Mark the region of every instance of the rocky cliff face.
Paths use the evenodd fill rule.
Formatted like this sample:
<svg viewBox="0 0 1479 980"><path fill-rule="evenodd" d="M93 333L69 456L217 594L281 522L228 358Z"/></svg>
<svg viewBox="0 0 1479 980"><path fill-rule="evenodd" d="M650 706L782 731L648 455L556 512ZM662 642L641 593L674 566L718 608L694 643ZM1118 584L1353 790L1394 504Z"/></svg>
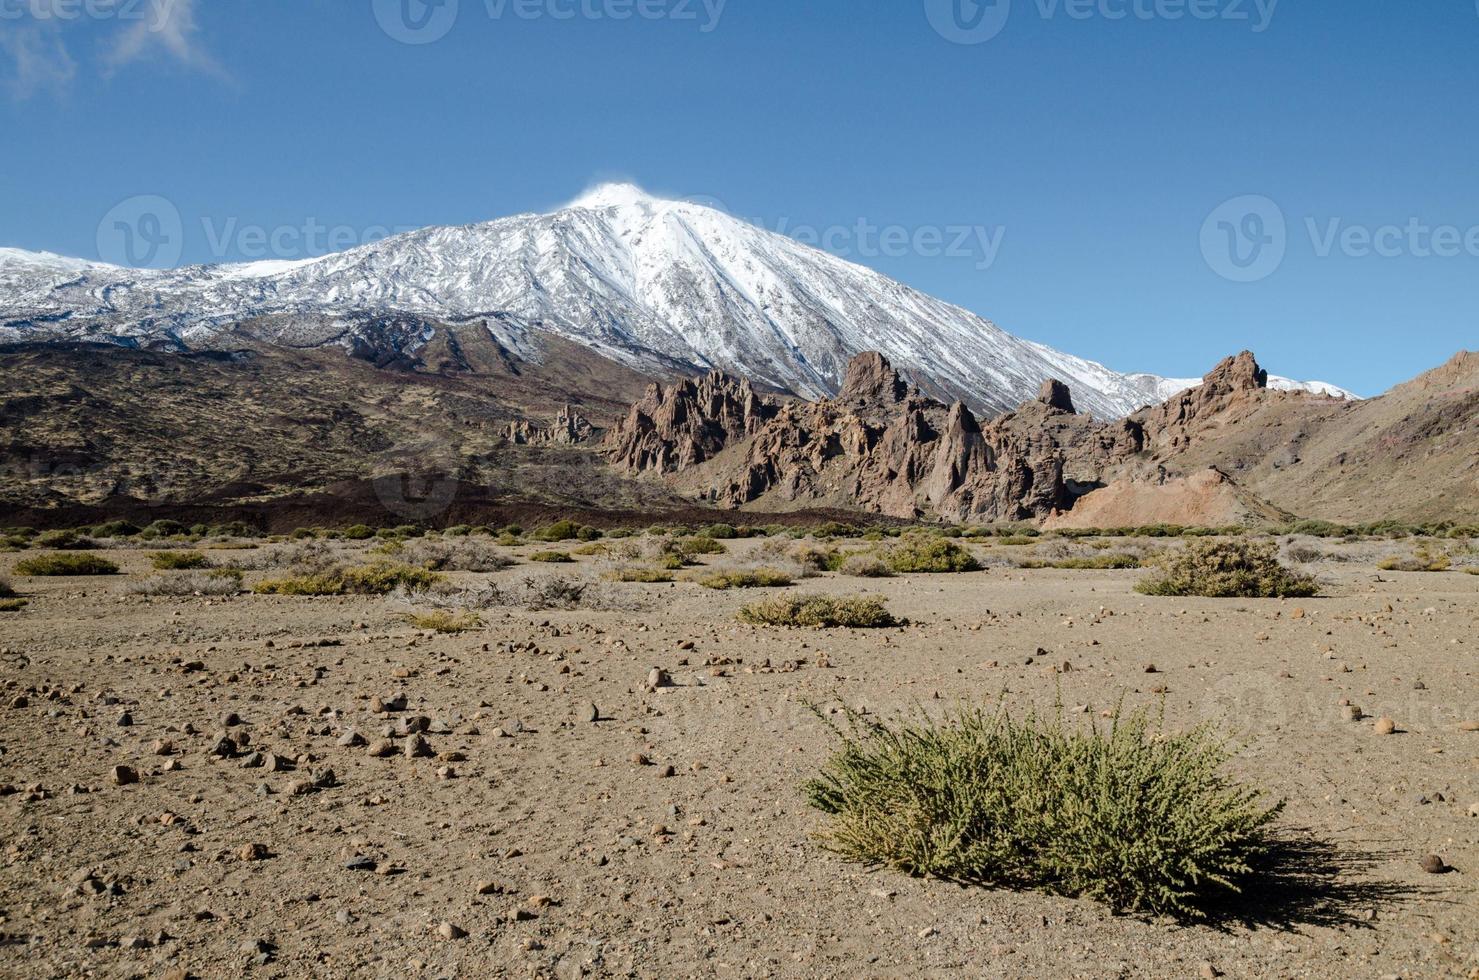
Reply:
<svg viewBox="0 0 1479 980"><path fill-rule="evenodd" d="M634 472L674 473L703 463L733 442L755 434L766 421L776 416L778 405L755 394L748 380L737 380L717 370L697 380L686 379L666 387L654 383L608 436L605 449L614 466Z"/></svg>
<svg viewBox="0 0 1479 980"><path fill-rule="evenodd" d="M1138 429L1103 425L1073 414L1071 396L1062 384L1044 388L1044 399L983 425L963 402L947 405L919 394L880 354L864 353L852 359L836 399L782 405L757 396L748 386L718 374L664 388L654 386L606 441L607 455L620 469L676 474L676 483L713 503L734 508L761 501L776 507L799 502L848 506L905 518L931 515L954 521L1020 520L1044 516L1070 506L1073 497L1064 479L1066 448L1079 447L1086 458L1109 457L1139 451Z"/></svg>

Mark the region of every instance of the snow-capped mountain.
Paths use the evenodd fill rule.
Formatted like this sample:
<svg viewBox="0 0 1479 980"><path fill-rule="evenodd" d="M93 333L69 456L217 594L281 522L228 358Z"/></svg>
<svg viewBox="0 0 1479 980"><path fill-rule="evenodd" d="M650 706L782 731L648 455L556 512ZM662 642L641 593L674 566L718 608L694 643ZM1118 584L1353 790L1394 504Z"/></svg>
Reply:
<svg viewBox="0 0 1479 980"><path fill-rule="evenodd" d="M557 334L640 369L670 370L674 364L720 368L809 398L834 394L850 356L876 349L938 395L962 399L980 410L1006 410L1034 396L1049 376L1068 383L1078 407L1101 417L1121 416L1198 382L1122 373L1011 335L980 316L819 250L698 204L653 198L632 185L609 183L552 213L520 215L475 225L422 229L321 258L144 271L0 248L0 340L63 338L210 348L244 320L274 322L272 339L298 346L349 342L357 319L370 314L450 320L498 314L491 326L502 344L519 346L530 328ZM412 320L402 341L410 349L428 339ZM1346 394L1333 386L1279 380L1277 385Z"/></svg>

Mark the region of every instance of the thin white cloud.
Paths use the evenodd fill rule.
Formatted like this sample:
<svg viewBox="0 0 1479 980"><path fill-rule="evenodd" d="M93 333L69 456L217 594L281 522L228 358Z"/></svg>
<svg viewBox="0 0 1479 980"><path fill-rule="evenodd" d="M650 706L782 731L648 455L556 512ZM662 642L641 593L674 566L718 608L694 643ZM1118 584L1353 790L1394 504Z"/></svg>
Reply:
<svg viewBox="0 0 1479 980"><path fill-rule="evenodd" d="M165 62L230 80L230 76L203 46L197 16L199 0L101 0L91 7L70 0L0 0L0 89L22 100L43 91L66 92L79 70L68 43L75 32L87 28L104 33L97 68L105 78L132 64Z"/></svg>
<svg viewBox="0 0 1479 980"><path fill-rule="evenodd" d="M140 6L145 16L129 22L105 57L105 64L110 72L135 61L149 60L161 54L185 66L224 76L224 71L201 45L198 38L199 28L196 18L196 0L150 0Z"/></svg>
<svg viewBox="0 0 1479 980"><path fill-rule="evenodd" d="M62 40L60 31L50 24L10 24L0 35L0 51L4 57L0 64L0 84L13 98L26 99L43 90L64 91L76 75L77 66Z"/></svg>

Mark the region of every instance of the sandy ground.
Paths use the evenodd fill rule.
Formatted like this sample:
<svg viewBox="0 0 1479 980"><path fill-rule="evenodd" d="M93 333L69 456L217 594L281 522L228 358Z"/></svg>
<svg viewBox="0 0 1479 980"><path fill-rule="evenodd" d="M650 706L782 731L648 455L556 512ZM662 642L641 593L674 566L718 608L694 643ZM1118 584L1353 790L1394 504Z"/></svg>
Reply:
<svg viewBox="0 0 1479 980"><path fill-rule="evenodd" d="M733 613L755 593L712 593L693 584L616 586L639 611L489 612L484 629L451 637L420 632L384 598L144 598L122 594L125 579L11 579L31 605L0 618L4 687L0 699L0 867L0 973L9 976L691 976L1476 977L1479 960L1479 735L1459 728L1479 716L1479 577L1458 573L1398 574L1351 562L1318 566L1329 597L1296 602L1143 598L1131 590L1141 571L1010 570L877 580L819 576L796 590L880 594L912 624L900 630L799 632L738 626ZM1299 903L1253 894L1247 918L1194 927L1111 915L1093 903L918 880L847 864L812 842L822 820L797 791L827 755L832 736L806 704L939 712L958 699L1050 708L1059 692L1071 715L1087 723L1122 697L1129 706L1163 702L1170 727L1213 721L1246 744L1234 768L1289 802L1283 824L1340 849L1342 870L1322 897ZM350 728L374 743L409 717L428 718L430 757L370 755L367 747L338 744ZM224 731L292 767L278 773L209 754ZM1343 718L1342 698L1399 723L1395 736ZM669 670L676 684L652 694L644 689L651 667ZM147 567L146 552L113 552L134 579ZM408 710L377 714L375 700L404 692ZM1418 862L1431 851L1456 870L1432 876ZM138 770L139 782L116 786L110 772L120 763ZM310 786L331 767L333 785Z"/></svg>

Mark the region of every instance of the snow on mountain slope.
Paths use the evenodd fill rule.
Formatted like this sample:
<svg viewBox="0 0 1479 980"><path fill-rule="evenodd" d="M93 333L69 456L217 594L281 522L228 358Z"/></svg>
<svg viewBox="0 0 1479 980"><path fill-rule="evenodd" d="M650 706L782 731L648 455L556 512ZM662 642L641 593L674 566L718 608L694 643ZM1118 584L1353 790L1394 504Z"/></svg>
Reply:
<svg viewBox="0 0 1479 980"><path fill-rule="evenodd" d="M560 335L639 369L664 369L675 361L701 368L718 367L809 398L835 393L851 355L876 349L940 396L963 399L977 409L1005 411L1034 396L1044 378L1055 377L1069 385L1079 408L1104 418L1123 415L1189 385L1149 375L1129 375L1010 335L988 320L849 262L697 204L656 199L629 184L599 186L554 213L521 215L469 226L427 228L313 260L139 271L7 250L0 257L0 339L55 336L205 347L247 318L393 313L448 319L499 312L523 325Z"/></svg>

